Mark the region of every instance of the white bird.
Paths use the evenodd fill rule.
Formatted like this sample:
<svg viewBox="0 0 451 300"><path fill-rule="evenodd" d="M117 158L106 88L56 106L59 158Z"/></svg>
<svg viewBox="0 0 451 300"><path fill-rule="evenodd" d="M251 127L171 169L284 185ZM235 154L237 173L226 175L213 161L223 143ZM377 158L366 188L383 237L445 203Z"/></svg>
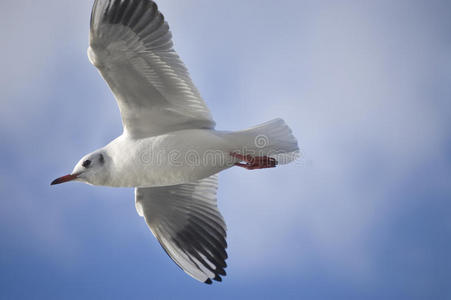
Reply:
<svg viewBox="0 0 451 300"><path fill-rule="evenodd" d="M89 59L109 85L118 103L123 123L123 133L109 144L83 157L70 174L54 180L52 185L74 180L94 185L117 187L134 187L136 208L140 216L144 217L148 226L169 256L188 274L199 281L211 284L213 279L219 281L225 272L227 254L226 227L222 216L218 210L216 201L217 173L233 166L238 166L248 169L271 168L294 160L298 153L297 141L283 120L276 119L244 131L235 132L217 131L210 112L190 78L187 70L174 50L169 27L153 0L96 0L93 5L90 28L90 46L87 51Z"/></svg>

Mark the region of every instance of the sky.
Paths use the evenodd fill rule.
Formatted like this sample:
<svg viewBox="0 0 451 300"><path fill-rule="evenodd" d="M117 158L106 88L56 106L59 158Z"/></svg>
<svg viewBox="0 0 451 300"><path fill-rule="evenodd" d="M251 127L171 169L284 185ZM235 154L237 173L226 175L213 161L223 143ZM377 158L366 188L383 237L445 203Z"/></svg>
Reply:
<svg viewBox="0 0 451 300"><path fill-rule="evenodd" d="M451 174L451 3L447 1L245 0L216 1L202 0L163 0L157 1L172 29L176 49L186 65L221 130L241 130L280 116L287 122L298 139L302 156L297 162L274 169L254 171L233 168L221 173L218 195L219 207L228 225L228 274L221 283L210 286L199 283L185 274L168 258L135 210L133 190L93 187L79 183L50 187L51 180L69 172L81 157L111 141L122 132L119 112L110 91L86 56L91 1L19 1L5 0L0 3L1 69L0 156L0 299L254 299L451 299L449 280L451 276Z"/></svg>

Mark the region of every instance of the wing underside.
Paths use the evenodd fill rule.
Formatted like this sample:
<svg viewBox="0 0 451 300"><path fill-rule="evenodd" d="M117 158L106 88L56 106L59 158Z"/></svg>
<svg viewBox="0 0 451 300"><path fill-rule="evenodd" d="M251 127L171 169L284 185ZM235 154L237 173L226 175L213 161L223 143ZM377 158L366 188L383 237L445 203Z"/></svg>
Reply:
<svg viewBox="0 0 451 300"><path fill-rule="evenodd" d="M221 277L226 275L225 271L227 254L225 249L227 248L226 237L226 226L222 216L218 210L216 202L217 176L213 176L193 183L166 187L146 188L136 188L136 205L138 213L145 218L147 224L166 252L174 261L181 268L188 274L197 280L211 284L211 280L222 281Z"/></svg>
<svg viewBox="0 0 451 300"><path fill-rule="evenodd" d="M215 124L207 107L193 83L186 68L173 48L172 37L169 27L154 1L148 0L96 0L93 7L91 19L90 44L88 51L88 56L91 62L96 66L111 89L118 103L125 131L135 137L142 137L153 136L177 130L199 128L214 128Z"/></svg>

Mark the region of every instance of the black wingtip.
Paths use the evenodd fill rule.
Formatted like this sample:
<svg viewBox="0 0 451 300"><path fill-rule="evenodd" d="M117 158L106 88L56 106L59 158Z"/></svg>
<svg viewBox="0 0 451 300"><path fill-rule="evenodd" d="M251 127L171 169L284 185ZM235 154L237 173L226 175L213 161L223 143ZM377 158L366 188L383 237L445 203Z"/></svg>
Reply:
<svg viewBox="0 0 451 300"><path fill-rule="evenodd" d="M212 284L212 280L209 278L203 283L210 285Z"/></svg>
<svg viewBox="0 0 451 300"><path fill-rule="evenodd" d="M218 275L225 276L226 276L226 271L224 269L218 268L217 270L216 268L216 272Z"/></svg>
<svg viewBox="0 0 451 300"><path fill-rule="evenodd" d="M222 280L222 278L218 275L216 275L214 279L216 281L221 282Z"/></svg>

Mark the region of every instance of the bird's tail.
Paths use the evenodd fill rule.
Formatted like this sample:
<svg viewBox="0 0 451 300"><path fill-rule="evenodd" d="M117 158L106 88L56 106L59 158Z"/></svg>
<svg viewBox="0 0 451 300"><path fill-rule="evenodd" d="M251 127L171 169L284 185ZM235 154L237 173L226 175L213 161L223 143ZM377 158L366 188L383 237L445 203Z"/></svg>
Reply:
<svg viewBox="0 0 451 300"><path fill-rule="evenodd" d="M282 119L278 118L245 130L236 132L228 133L227 136L236 149L233 152L244 155L259 156L267 156L276 159L278 164L287 164L299 157L299 150L296 138L293 135L291 130Z"/></svg>

